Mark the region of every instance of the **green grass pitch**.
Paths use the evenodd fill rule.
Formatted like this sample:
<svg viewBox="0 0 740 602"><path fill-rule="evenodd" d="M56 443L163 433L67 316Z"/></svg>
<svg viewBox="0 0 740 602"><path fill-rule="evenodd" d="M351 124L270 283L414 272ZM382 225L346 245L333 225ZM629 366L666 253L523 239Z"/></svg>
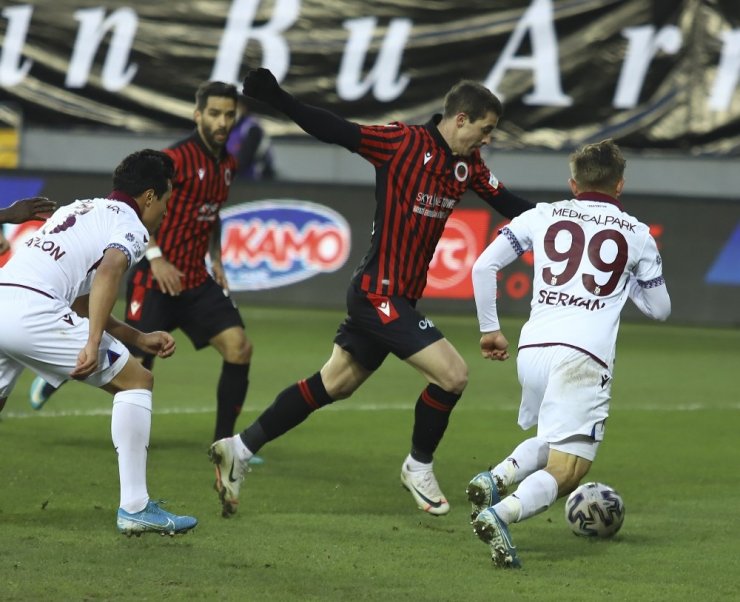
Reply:
<svg viewBox="0 0 740 602"><path fill-rule="evenodd" d="M619 340L611 414L599 455L587 479L609 483L621 493L627 509L625 524L614 540L592 542L572 536L563 518L563 499L546 512L510 529L524 566L519 572L493 569L486 547L472 535L464 491L470 477L507 454L526 435L515 425L519 391L513 359L503 364L483 361L478 354L475 316L431 316L467 360L471 379L436 457L435 471L453 507L449 516L437 518L421 513L399 483L400 463L408 451L414 402L423 386L421 376L393 357L354 396L312 416L305 424L261 450L267 464L255 467L245 482L238 516L222 520L206 451L213 430L215 385L220 359L212 349L196 353L181 335L176 356L157 364L148 480L151 497L166 499L170 510L195 515L201 523L191 534L176 538L149 536L128 539L117 534L114 521L118 500L117 463L110 439L110 397L76 382L65 386L43 411L34 414L25 400L31 374L23 374L0 419L0 600L202 600L279 601L652 600L737 599L740 573L738 530L740 523L740 407L737 380L740 369L740 332L647 323L623 324ZM341 311L246 308L242 310L255 348L249 397L239 427L246 425L286 386L317 371L328 356ZM522 320L504 320L505 331L514 346Z"/></svg>

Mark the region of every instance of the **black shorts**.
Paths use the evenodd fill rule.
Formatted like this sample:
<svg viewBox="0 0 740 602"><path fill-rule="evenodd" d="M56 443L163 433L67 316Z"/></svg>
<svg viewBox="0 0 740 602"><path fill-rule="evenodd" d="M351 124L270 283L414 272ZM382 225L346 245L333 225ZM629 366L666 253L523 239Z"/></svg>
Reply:
<svg viewBox="0 0 740 602"><path fill-rule="evenodd" d="M416 300L397 296L385 297L364 292L353 285L347 290L347 307L348 315L338 329L334 342L353 356L355 360L368 370L373 371L380 366L390 352L403 360L445 337L429 319L415 309Z"/></svg>
<svg viewBox="0 0 740 602"><path fill-rule="evenodd" d="M127 281L126 303L126 323L144 332L160 330L170 332L178 328L186 334L196 349L201 349L209 345L210 339L227 329L236 326L245 327L239 311L232 299L225 295L221 287L211 278L197 287L183 291L177 296L168 295L157 289L147 288L139 284L135 284L135 270ZM139 350L129 347L133 355L140 357L144 354Z"/></svg>

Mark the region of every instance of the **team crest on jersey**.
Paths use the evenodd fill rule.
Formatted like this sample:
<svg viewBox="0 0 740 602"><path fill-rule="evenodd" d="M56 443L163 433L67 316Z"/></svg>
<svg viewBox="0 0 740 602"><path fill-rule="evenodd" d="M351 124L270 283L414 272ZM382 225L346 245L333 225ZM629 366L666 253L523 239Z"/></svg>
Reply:
<svg viewBox="0 0 740 602"><path fill-rule="evenodd" d="M469 173L469 167L467 163L463 161L456 162L454 169L454 173L455 177L458 181L463 182L467 181Z"/></svg>
<svg viewBox="0 0 740 602"><path fill-rule="evenodd" d="M202 167L198 169L197 173L200 180L203 180L204 177L206 172L205 168L202 168Z"/></svg>
<svg viewBox="0 0 740 602"><path fill-rule="evenodd" d="M497 189L499 185L499 182L495 175L491 172L490 173L489 180L489 184L492 188Z"/></svg>
<svg viewBox="0 0 740 602"><path fill-rule="evenodd" d="M133 242L135 239L134 235L132 233L128 233L125 235L125 239L129 242Z"/></svg>

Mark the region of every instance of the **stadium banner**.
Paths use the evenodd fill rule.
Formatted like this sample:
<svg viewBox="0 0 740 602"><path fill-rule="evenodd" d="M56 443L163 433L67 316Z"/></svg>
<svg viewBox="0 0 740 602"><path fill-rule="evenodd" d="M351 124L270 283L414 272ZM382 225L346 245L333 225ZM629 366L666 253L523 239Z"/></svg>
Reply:
<svg viewBox="0 0 740 602"><path fill-rule="evenodd" d="M236 299L242 304L343 309L347 284L369 245L375 206L373 189L368 186L333 185L312 183L243 183L234 183L228 204L222 212L222 257ZM690 199L626 194L622 196L625 210L649 225L660 249L673 308L671 323L740 327L740 204L731 199ZM473 262L507 221L470 193L453 212L431 263L427 288L418 309L430 313L475 313L470 272ZM76 199L108 195L111 185L110 178L96 174L41 174L22 171L0 172L0 208L20 197L43 194L65 204ZM501 315L527 316L532 293L532 257L526 253L502 272L498 284ZM37 221L17 227L5 224L5 234L16 246L38 226ZM566 189L551 192L521 193L534 201L551 202L571 197ZM627 319L644 319L629 300L623 315ZM0 265L8 258L0 255Z"/></svg>
<svg viewBox="0 0 740 602"><path fill-rule="evenodd" d="M735 0L676 0L672 2L647 2L643 0L564 1L558 0L440 0L429 3L302 0L171 0L165 3L140 0L8 0L0 12L0 100L21 109L25 126L64 128L90 126L149 134L186 128L191 124L194 90L208 78L239 83L249 67L269 67L284 87L298 98L363 123L422 122L441 109L445 92L462 77L482 82L502 97L507 107L494 143L497 148L567 149L612 136L626 149L661 149L732 155L740 153L740 3ZM300 133L294 125L268 113L267 126L272 135Z"/></svg>

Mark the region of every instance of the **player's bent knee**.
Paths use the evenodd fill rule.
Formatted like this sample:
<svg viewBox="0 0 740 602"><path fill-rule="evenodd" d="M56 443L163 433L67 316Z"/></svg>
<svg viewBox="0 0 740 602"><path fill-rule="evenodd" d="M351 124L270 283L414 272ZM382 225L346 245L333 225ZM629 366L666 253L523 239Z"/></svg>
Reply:
<svg viewBox="0 0 740 602"><path fill-rule="evenodd" d="M131 356L122 371L106 385L102 388L107 391L114 393L124 390L135 389L144 389L152 391L154 384L154 375L138 361Z"/></svg>
<svg viewBox="0 0 740 602"><path fill-rule="evenodd" d="M359 383L352 381L345 380L343 381L336 381L329 383L324 382L326 392L330 396L333 401L343 400L348 398L357 390Z"/></svg>
<svg viewBox="0 0 740 602"><path fill-rule="evenodd" d="M468 383L468 371L466 363L451 367L440 381L439 386L450 393L458 394L462 394Z"/></svg>

